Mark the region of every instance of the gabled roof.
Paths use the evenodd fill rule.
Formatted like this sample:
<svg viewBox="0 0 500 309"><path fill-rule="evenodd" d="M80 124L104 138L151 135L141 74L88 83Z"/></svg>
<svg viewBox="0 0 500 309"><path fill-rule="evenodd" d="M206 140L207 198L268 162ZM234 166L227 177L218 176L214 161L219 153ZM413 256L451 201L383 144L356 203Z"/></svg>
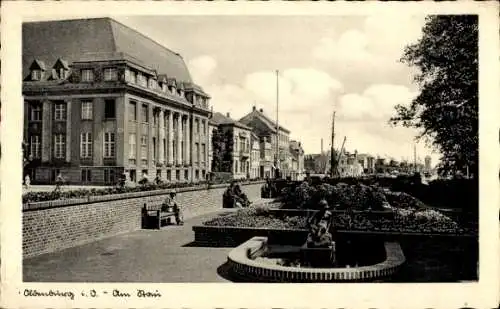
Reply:
<svg viewBox="0 0 500 309"><path fill-rule="evenodd" d="M276 123L272 120L262 112L260 110L254 109L253 111L240 119L239 121L244 124L249 125L252 119L257 118L261 120L272 132L276 132ZM290 133L290 131L282 126L280 124L279 126L280 130L281 130L287 133Z"/></svg>
<svg viewBox="0 0 500 309"><path fill-rule="evenodd" d="M40 69L45 71L46 70L46 66L44 62L38 59L34 59L30 66L29 65L29 70L33 70Z"/></svg>
<svg viewBox="0 0 500 309"><path fill-rule="evenodd" d="M69 66L68 62L60 58L54 63L53 68L55 69L59 67L63 68L67 70L69 70Z"/></svg>
<svg viewBox="0 0 500 309"><path fill-rule="evenodd" d="M230 118L218 112L214 113L211 119L212 122L217 125L231 125L239 127L244 129L251 130L251 128L244 124L240 122Z"/></svg>
<svg viewBox="0 0 500 309"><path fill-rule="evenodd" d="M61 57L70 63L83 59L90 59L104 55L108 57L119 57L123 59L125 54L130 59L137 59L140 63L161 74L166 74L180 81L192 81L190 74L184 61L181 56L140 33L110 18L94 18L92 19L84 19L23 23L22 30L22 38L23 78L29 74L29 67L35 59L47 63L55 63L57 59Z"/></svg>

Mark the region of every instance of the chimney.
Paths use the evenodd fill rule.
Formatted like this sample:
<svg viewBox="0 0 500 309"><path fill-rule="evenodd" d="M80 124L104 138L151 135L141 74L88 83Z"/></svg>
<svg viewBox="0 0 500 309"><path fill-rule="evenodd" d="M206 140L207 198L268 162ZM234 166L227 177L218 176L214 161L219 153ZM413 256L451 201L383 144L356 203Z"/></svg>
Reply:
<svg viewBox="0 0 500 309"><path fill-rule="evenodd" d="M230 114L231 113L227 112L226 117L230 118Z"/></svg>
<svg viewBox="0 0 500 309"><path fill-rule="evenodd" d="M256 111L256 106L254 105L252 109L254 111Z"/></svg>
<svg viewBox="0 0 500 309"><path fill-rule="evenodd" d="M258 110L261 111L259 112L263 113L263 109L262 108Z"/></svg>

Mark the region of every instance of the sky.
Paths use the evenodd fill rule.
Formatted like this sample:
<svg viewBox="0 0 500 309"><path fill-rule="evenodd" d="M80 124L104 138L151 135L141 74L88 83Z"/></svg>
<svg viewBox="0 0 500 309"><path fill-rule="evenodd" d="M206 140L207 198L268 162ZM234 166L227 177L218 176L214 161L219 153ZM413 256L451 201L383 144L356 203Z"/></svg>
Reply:
<svg viewBox="0 0 500 309"><path fill-rule="evenodd" d="M336 110L336 130L335 147L340 149L343 138L347 136L345 150L383 156L398 160L407 159L413 162L414 137L418 134L417 130L390 126L388 122L396 104L409 104L418 93L418 89L412 81L415 69L399 62L405 46L420 39L425 16L397 15L351 16L124 16L110 16L126 25L135 29L172 50L181 54L187 64L194 81L210 95L214 111L230 114L232 119L238 119L251 111L254 105L272 118L276 118L277 86L279 86L279 124L291 131L291 138L301 142L306 153L320 153L323 138L325 151L330 148L332 113ZM417 145L417 155L422 161L426 155L431 155L433 164L437 163L439 156L420 141ZM278 83L275 70L279 70Z"/></svg>

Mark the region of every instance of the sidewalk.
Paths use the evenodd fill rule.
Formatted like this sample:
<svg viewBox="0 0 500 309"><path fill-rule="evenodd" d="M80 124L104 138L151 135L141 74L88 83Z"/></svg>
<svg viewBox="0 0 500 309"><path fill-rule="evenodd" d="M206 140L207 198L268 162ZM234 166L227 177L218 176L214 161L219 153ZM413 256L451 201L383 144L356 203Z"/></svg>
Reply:
<svg viewBox="0 0 500 309"><path fill-rule="evenodd" d="M221 210L214 213L207 214L187 220L183 226L165 226L160 230L140 230L53 253L47 254L29 259L23 261L23 277L26 282L161 282L228 282L218 274L218 270L227 261L227 255L231 248L210 248L189 246L194 240L193 225L197 225L219 214L235 210Z"/></svg>

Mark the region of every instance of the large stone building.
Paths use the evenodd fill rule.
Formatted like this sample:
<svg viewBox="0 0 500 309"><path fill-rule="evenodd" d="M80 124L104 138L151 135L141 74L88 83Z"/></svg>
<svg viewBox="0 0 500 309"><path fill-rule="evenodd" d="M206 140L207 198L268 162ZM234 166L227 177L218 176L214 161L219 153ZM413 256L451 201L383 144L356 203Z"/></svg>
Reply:
<svg viewBox="0 0 500 309"><path fill-rule="evenodd" d="M216 125L218 130L224 135L225 148L224 152L226 156L225 163L221 165L226 167L219 171L213 170L213 172L231 172L234 179L250 178L251 152L251 138L252 132L251 128L238 121L231 119L229 112L225 115L217 112L213 114L212 118L210 120Z"/></svg>
<svg viewBox="0 0 500 309"><path fill-rule="evenodd" d="M51 183L59 172L69 183L114 184L118 175L125 173L132 181L136 181L146 174L151 178L158 175L166 181L183 182L203 179L208 170L208 136L209 96L193 81L182 57L140 33L109 18L24 23L22 30L23 55L24 135L34 159L29 168L31 179L39 183Z"/></svg>

